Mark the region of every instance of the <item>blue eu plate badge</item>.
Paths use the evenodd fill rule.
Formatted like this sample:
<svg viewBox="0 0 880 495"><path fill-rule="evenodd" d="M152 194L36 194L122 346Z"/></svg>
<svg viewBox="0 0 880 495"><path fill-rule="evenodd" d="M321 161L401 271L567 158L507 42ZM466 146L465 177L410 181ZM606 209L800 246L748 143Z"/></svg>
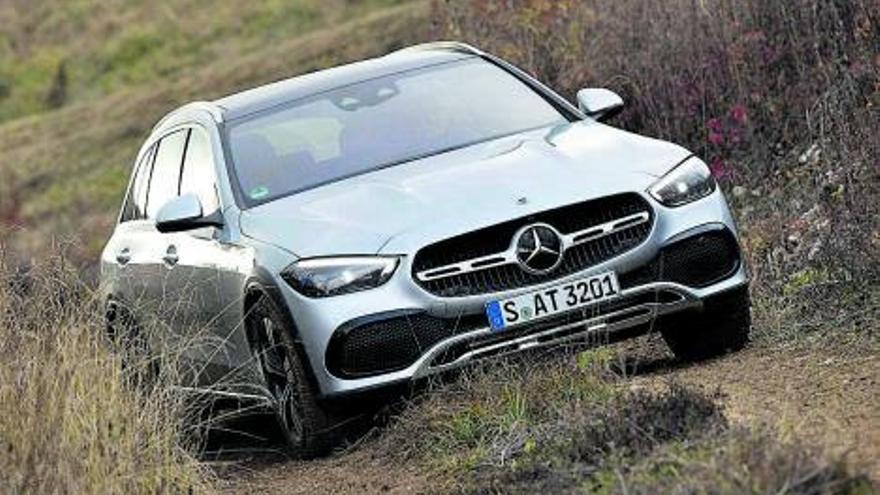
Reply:
<svg viewBox="0 0 880 495"><path fill-rule="evenodd" d="M499 301L491 301L486 306L486 313L493 331L499 331L504 329L505 323L502 313L501 305Z"/></svg>

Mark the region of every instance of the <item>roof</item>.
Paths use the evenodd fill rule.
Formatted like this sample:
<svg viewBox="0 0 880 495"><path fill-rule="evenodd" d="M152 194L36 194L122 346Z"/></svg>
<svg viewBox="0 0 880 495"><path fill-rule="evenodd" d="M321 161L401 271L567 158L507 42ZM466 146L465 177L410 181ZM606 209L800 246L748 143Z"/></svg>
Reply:
<svg viewBox="0 0 880 495"><path fill-rule="evenodd" d="M467 45L453 42L440 42L418 45L397 51L385 56L348 64L295 77L247 90L215 100L213 103L222 109L224 120L232 120L305 97L369 79L418 68L478 56L481 52Z"/></svg>

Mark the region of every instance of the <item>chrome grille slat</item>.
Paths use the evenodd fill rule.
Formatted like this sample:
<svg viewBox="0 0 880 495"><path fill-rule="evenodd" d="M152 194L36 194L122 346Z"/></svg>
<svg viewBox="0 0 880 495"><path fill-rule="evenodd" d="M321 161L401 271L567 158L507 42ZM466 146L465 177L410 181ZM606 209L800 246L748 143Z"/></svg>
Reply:
<svg viewBox="0 0 880 495"><path fill-rule="evenodd" d="M653 213L649 204L637 193L626 193L550 210L482 229L427 246L417 253L413 265L413 276L416 282L430 292L444 297L465 296L495 292L534 285L580 271L631 249L646 240L653 224ZM524 271L517 260L514 235L521 227L539 222L558 227L564 254L561 264L550 274L535 274ZM509 239L507 250L497 250L502 238Z"/></svg>
<svg viewBox="0 0 880 495"><path fill-rule="evenodd" d="M506 251L447 265L443 265L415 273L419 281L429 281L486 270L498 266L517 263L515 252L515 246L511 245ZM614 219L607 221L600 225L562 237L564 250L568 250L572 247L589 242L600 241L605 249L611 249L611 241L607 238L616 234L622 230L631 228L649 221L651 217L647 211L636 214L630 215L621 219ZM578 241L575 240L586 232L593 231L601 228L601 232ZM630 225L620 228L613 226L623 220L635 221ZM500 261L482 266L473 266L496 258Z"/></svg>

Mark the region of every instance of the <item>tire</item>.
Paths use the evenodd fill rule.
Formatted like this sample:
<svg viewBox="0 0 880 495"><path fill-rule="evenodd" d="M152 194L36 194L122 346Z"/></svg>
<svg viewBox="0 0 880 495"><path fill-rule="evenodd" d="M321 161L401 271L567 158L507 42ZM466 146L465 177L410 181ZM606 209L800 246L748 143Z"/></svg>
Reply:
<svg viewBox="0 0 880 495"><path fill-rule="evenodd" d="M264 295L248 310L246 322L255 360L263 374L267 388L272 395L274 413L290 456L299 459L309 459L327 454L342 441L341 421L317 400L317 395L306 371L303 354L298 351L290 328L275 305Z"/></svg>
<svg viewBox="0 0 880 495"><path fill-rule="evenodd" d="M711 297L704 301L703 310L672 315L662 322L660 326L663 339L678 359L691 362L704 360L744 349L748 342L751 323L751 306L747 286Z"/></svg>
<svg viewBox="0 0 880 495"><path fill-rule="evenodd" d="M105 312L106 336L111 347L120 357L122 366L131 385L138 389L149 390L158 382L161 370L161 364L159 358L154 354L142 329L128 308L115 301L108 301Z"/></svg>

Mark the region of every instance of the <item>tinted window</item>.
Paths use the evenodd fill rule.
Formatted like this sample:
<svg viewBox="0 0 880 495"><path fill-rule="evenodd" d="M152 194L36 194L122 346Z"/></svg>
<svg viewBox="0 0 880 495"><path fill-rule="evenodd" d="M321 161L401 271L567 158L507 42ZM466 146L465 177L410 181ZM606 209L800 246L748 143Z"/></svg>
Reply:
<svg viewBox="0 0 880 495"><path fill-rule="evenodd" d="M194 193L199 197L205 214L209 214L218 209L219 205L215 187L215 177L213 157L209 137L202 129L194 128L190 134L189 143L187 144L180 186L180 193Z"/></svg>
<svg viewBox="0 0 880 495"><path fill-rule="evenodd" d="M122 222L146 218L146 209L148 183L152 170L155 145L149 148L144 154L138 165L126 200L121 219Z"/></svg>
<svg viewBox="0 0 880 495"><path fill-rule="evenodd" d="M158 210L170 200L178 196L181 166L188 133L185 129L166 136L159 142L149 187L147 206L147 218L155 218Z"/></svg>
<svg viewBox="0 0 880 495"><path fill-rule="evenodd" d="M299 101L291 106L249 118L232 126L229 135L232 157L241 193L248 205L259 204L281 196L353 175L514 133L564 122L565 118L549 102L518 79L500 68L481 59L468 59L399 73L354 84Z"/></svg>

